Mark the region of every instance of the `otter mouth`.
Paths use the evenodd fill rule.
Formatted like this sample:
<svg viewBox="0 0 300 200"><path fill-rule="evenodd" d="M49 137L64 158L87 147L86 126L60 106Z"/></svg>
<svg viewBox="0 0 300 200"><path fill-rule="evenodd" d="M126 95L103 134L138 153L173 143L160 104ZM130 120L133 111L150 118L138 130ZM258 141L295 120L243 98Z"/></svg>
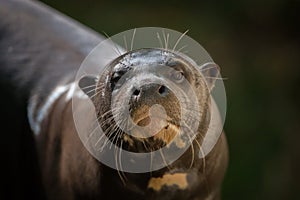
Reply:
<svg viewBox="0 0 300 200"><path fill-rule="evenodd" d="M150 124L151 120L150 116L147 116L143 117L139 119L138 119L135 121L133 122L139 126L146 126Z"/></svg>
<svg viewBox="0 0 300 200"><path fill-rule="evenodd" d="M139 126L144 127L150 125L151 123L157 125L161 125L161 127L163 126L167 126L168 120L167 120L160 116L147 116L140 118L137 120L133 122Z"/></svg>
<svg viewBox="0 0 300 200"><path fill-rule="evenodd" d="M143 127L149 125L152 119L154 122L154 124L163 124L164 122L164 126L162 126L162 128L167 129L171 128L174 129L179 132L180 128L181 127L172 121L173 120L168 119L164 119L158 116L152 116L150 119L150 116L146 116L146 117L141 118L133 123Z"/></svg>
<svg viewBox="0 0 300 200"><path fill-rule="evenodd" d="M148 126L149 129L159 130L156 132L148 135L150 136L146 138L137 138L138 140L145 141L152 141L162 142L166 145L170 144L175 137L179 134L180 130L180 126L175 124L168 116L167 119L165 119L158 115L152 115L150 118L149 114L139 118L133 121L139 126L142 127Z"/></svg>

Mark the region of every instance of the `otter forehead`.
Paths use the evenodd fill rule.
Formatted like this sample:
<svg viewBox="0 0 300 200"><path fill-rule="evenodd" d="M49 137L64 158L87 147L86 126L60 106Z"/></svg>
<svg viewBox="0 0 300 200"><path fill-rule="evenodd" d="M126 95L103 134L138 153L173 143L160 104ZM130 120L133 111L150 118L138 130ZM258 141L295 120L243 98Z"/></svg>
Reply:
<svg viewBox="0 0 300 200"><path fill-rule="evenodd" d="M168 51L170 50L160 49L149 48L145 49L141 49L130 52L125 54L118 59L113 63L114 65L114 69L112 69L116 72L126 71L130 69L132 69L138 66L140 67L163 66L170 66L170 67L181 64L185 64L185 66L187 62L185 58L183 58L183 55L180 55L174 52Z"/></svg>

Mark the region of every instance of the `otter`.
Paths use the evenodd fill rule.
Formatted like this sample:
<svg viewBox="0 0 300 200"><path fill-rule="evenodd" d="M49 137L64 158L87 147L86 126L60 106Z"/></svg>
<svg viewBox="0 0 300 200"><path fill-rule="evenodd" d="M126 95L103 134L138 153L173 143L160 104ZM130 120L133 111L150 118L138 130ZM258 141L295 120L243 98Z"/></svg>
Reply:
<svg viewBox="0 0 300 200"><path fill-rule="evenodd" d="M192 141L180 136L180 130L186 128L179 125L180 117L182 113L176 93L167 85L160 83L141 84L131 85L126 92L118 89L125 81L130 82L126 77L132 78L131 71L138 71L139 76L135 76L138 81L143 81L146 74L150 76L146 81L158 79L159 69L167 69L168 73L160 77L161 80L169 79L180 84L181 80L185 79L197 93L197 104L201 113L190 112L192 119L200 117L197 133L205 134L208 127L211 103L209 99L209 93L214 83L205 81L204 76L199 75L190 61L184 56L174 52L160 49L141 49L129 52L117 58L107 66L107 71L98 77L83 77L78 83L73 81L80 64L90 51L105 38L65 17L40 3L29 1L12 0L1 2L0 13L2 19L0 27L1 69L1 80L14 89L8 94L21 103L17 105L16 117L18 112L26 112L28 119L17 118L24 121L26 128L30 125L36 148L36 152L42 185L47 199L190 199L220 199L220 188L227 167L228 157L226 138L223 132L211 152L202 159L198 159L191 155L201 153L202 138L198 134ZM173 146L178 149L188 148L175 162L157 170L143 173L121 172L103 164L93 157L79 138L72 114L72 100L75 96L87 102L87 95L93 103L100 125L111 142L122 149L138 153L143 152L153 152L163 147ZM111 125L118 122L110 120L115 111L109 106L115 101L116 110L122 111L121 102L123 98L129 100L129 114L135 125L135 129L129 127L129 132L110 129ZM153 121L152 125L160 124L162 115L165 119L159 128L163 127L158 133L146 132L146 136L141 134L139 127L149 127ZM157 104L163 105L165 112L159 107L153 109L158 116L150 116L152 107ZM85 93L75 93L74 88L78 84ZM114 140L113 134L119 133L120 140ZM188 146L184 143L189 141L194 145ZM215 73L208 69L207 73ZM90 90L84 89L92 85ZM15 10L14 15L9 12ZM196 103L192 101L191 106Z"/></svg>
<svg viewBox="0 0 300 200"><path fill-rule="evenodd" d="M79 80L79 85L94 104L97 117L100 125L110 141L122 149L135 152L153 152L165 146L173 146L172 151L187 147L178 159L163 168L147 173L134 174L126 172L122 173L126 180L122 180L121 174L120 179L125 182L123 188L142 195L137 198L152 199L219 199L221 184L227 164L227 147L225 135L222 135L212 151L202 159L193 157L202 153L201 146L210 122L210 93L214 84L214 79L205 80L205 75L216 78L219 68L213 63L208 64L202 69L202 73L198 72L194 63L185 55L165 49L147 48L128 52L115 59L105 68L104 73L97 76L85 76ZM191 140L193 136L191 128L187 124L181 122L182 103L191 105L186 107L187 121L199 120L195 137ZM180 85L187 95L182 102L179 101ZM158 104L165 108L165 113L158 109L154 110L151 117L151 109ZM166 79L179 86L177 90L172 90ZM128 110L128 118L132 119L134 126L129 126L125 115ZM151 129L154 129L161 125L161 129L155 133L151 133ZM191 93L188 89L195 91L196 99L191 98ZM152 165L152 160L146 160L142 162ZM118 119L128 126L119 128L121 124ZM150 132L140 127L150 126ZM163 154L159 162L165 162ZM108 143L103 139L101 146ZM116 98L116 104L112 103ZM115 155L120 156L121 152ZM187 87L187 82L191 88ZM187 145L192 143L192 147ZM160 159L156 157L151 159Z"/></svg>

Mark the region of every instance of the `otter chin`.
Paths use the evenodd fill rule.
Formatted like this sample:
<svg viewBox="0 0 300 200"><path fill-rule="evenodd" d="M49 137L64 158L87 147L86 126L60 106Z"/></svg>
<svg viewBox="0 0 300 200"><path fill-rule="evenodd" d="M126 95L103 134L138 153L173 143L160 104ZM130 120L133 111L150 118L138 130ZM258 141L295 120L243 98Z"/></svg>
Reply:
<svg viewBox="0 0 300 200"><path fill-rule="evenodd" d="M219 70L218 66L213 63L207 65L205 70L199 70L197 65L190 58L183 54L164 49L152 48L146 48L128 52L118 57L105 67L104 73L94 76L86 76L80 79L79 85L90 98L94 105L99 125L111 142L124 150L139 153L150 153L164 148L186 149L179 158L162 169L147 173L148 175L125 173L126 179L136 189L150 194L152 199L161 198L174 199L165 196L171 191L182 199L195 197L202 199L214 199L219 196L221 183L227 166L227 143L223 133L212 151L202 159L194 156L203 153L201 147L203 140L207 133L210 122L211 102L210 93L214 85L214 81L211 77L217 77ZM189 197L184 194L185 191L190 191ZM91 88L88 92L83 89L87 87ZM132 187L125 183L123 187Z"/></svg>

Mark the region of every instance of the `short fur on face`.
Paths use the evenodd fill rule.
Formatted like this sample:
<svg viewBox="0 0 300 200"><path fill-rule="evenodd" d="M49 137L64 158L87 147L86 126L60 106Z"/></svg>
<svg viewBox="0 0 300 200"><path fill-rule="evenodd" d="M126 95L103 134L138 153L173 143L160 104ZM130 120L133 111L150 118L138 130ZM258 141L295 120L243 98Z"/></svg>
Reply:
<svg viewBox="0 0 300 200"><path fill-rule="evenodd" d="M156 91L163 87L159 84L148 84L153 80L169 79L179 85L183 83L176 82L176 78L181 75L188 82L197 98L199 109L199 113L194 112L190 109L188 120L192 120L200 118L200 123L198 129L201 137L196 138L201 142L205 134L208 127L210 96L210 90L213 86L213 82L206 81L204 73L199 73L199 71L189 58L181 54L162 49L140 49L125 54L117 58L107 66L103 74L98 77L96 83L95 94L92 94L92 100L95 106L97 117L102 128L109 138L114 138L115 134L119 134L122 139L126 144L122 147L131 151L140 152L147 152L159 149L163 146L170 144L180 131L181 109L181 105L175 93L178 91L173 91L164 86L164 90L167 90L166 95L156 95ZM131 135L119 129L113 116L112 110L121 115L127 110L124 109L129 109L130 114L135 124L142 126L149 124L149 108L156 104L163 106L167 115L167 124L163 129L153 136L143 139ZM139 89L143 90L143 94L137 101L130 97L136 92L135 83L139 83L146 85ZM190 105L197 103L191 101L188 95L184 99L185 103L189 102ZM112 100L116 99L115 107L111 107ZM214 69L214 67L208 70L203 70L203 72L208 73ZM124 87L124 83L132 81L132 84L128 84ZM119 146L120 139L114 142ZM129 103L123 100L130 98ZM174 72L177 77L173 78ZM122 115L120 119L124 118Z"/></svg>

